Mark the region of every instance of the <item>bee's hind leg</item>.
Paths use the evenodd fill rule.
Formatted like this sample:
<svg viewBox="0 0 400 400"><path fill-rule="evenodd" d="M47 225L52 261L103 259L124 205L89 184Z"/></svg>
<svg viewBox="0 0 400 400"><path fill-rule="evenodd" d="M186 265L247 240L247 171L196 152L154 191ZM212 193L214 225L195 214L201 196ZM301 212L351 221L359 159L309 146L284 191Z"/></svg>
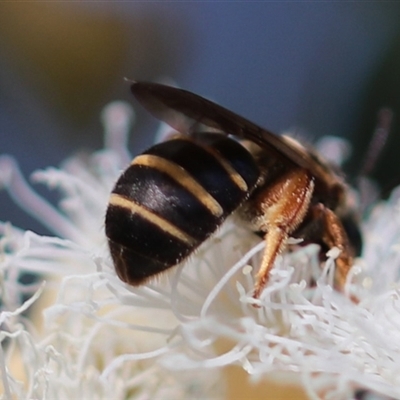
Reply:
<svg viewBox="0 0 400 400"><path fill-rule="evenodd" d="M277 256L285 247L289 236L298 226L302 222L310 204L314 187L314 181L312 177L305 169L300 168L296 168L285 172L271 184L267 186L255 196L253 205L258 208L258 215L256 219L257 229L265 233L266 246L261 265L256 277L256 281L253 294L253 298L258 298L268 281L270 272Z"/></svg>

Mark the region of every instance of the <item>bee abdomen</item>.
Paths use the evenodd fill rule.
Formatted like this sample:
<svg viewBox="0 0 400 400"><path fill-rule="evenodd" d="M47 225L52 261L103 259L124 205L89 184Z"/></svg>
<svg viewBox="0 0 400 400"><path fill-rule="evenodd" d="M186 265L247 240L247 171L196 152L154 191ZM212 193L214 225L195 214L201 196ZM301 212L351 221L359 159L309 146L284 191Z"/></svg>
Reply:
<svg viewBox="0 0 400 400"><path fill-rule="evenodd" d="M116 270L121 279L131 284L140 284L149 277L181 262L215 231L218 227L249 195L257 181L259 173L254 161L249 153L238 143L226 138L221 139L229 142L228 157L223 156L217 147L208 149L185 139L176 139L156 145L134 159L132 163L119 179L112 193L106 217L106 233Z"/></svg>

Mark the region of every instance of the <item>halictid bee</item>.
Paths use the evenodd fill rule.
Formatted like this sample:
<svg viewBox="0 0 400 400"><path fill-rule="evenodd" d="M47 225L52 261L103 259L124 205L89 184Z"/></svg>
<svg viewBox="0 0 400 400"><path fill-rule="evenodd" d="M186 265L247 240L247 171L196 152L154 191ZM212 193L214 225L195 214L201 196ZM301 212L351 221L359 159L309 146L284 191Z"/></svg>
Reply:
<svg viewBox="0 0 400 400"><path fill-rule="evenodd" d="M118 180L112 192L106 214L105 227L111 255L119 278L132 285L138 285L185 260L203 242L212 235L231 213L237 212L257 233L261 233L266 242L265 251L257 273L253 296L257 299L268 281L270 271L278 254L285 248L289 236L304 238L303 243L317 243L321 245L321 253L334 246L342 250L336 260L335 287L342 291L355 255L360 251L361 239L355 220L347 205L346 194L347 189L340 175L314 153L288 137L276 135L222 107L191 92L155 83L135 82L131 87L134 97L153 115L181 133L164 142L155 145L136 157Z"/></svg>

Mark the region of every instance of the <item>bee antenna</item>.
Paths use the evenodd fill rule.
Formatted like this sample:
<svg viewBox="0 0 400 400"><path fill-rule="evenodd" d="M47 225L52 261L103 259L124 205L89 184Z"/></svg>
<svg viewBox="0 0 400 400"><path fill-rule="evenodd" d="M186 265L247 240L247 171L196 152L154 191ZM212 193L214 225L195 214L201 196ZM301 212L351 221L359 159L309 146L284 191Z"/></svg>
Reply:
<svg viewBox="0 0 400 400"><path fill-rule="evenodd" d="M391 129L393 117L393 111L388 108L382 108L378 113L377 120L377 124L364 157L364 161L359 172L358 176L368 176L372 172L375 167L385 145Z"/></svg>
<svg viewBox="0 0 400 400"><path fill-rule="evenodd" d="M377 123L365 154L363 158L363 162L357 176L357 185L360 196L360 208L362 212L366 211L373 202L382 197L383 193L383 190L378 188L376 184L368 178L371 174L376 166L385 146L392 126L393 116L393 111L386 107L379 110L377 117Z"/></svg>

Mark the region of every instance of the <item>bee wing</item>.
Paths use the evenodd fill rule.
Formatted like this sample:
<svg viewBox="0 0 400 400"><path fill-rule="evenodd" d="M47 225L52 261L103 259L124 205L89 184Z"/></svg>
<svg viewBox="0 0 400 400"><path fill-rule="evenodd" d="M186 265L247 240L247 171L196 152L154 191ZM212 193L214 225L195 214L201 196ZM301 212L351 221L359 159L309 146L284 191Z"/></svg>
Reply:
<svg viewBox="0 0 400 400"><path fill-rule="evenodd" d="M276 135L225 108L189 91L155 83L145 82L134 82L131 87L132 92L136 98L152 115L166 123L181 133L190 134L203 125L236 137L252 141L276 156L292 162L310 171L316 178L325 179L327 172L304 148L295 145L284 137Z"/></svg>

